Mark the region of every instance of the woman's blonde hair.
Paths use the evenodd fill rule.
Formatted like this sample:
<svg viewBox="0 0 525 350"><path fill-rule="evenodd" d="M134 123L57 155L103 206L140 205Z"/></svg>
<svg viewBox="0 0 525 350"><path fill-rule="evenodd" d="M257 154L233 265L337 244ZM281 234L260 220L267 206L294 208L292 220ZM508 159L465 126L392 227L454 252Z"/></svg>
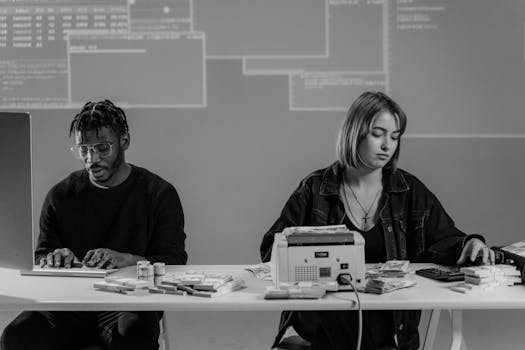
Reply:
<svg viewBox="0 0 525 350"><path fill-rule="evenodd" d="M384 112L387 112L393 115L400 132L398 144L394 154L388 163L384 168L390 168L394 173L397 168L397 164L399 156L400 150L401 135L405 132L407 120L405 113L398 104L385 94L381 92L373 92L369 91L362 94L353 102L348 111L347 115L340 128L337 140L336 151L337 160L345 168L357 168L365 166L358 153L358 147L360 142L364 140L370 130L375 117Z"/></svg>

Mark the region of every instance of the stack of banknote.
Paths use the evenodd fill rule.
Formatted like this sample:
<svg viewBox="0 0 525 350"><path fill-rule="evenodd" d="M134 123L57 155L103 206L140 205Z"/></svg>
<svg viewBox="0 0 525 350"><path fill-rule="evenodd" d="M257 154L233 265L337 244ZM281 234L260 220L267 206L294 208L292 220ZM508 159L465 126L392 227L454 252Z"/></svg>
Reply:
<svg viewBox="0 0 525 350"><path fill-rule="evenodd" d="M396 290L413 286L417 283L409 277L409 261L405 260L389 260L383 264L379 264L368 270L366 274L367 280L364 291L369 293L380 294L387 293Z"/></svg>

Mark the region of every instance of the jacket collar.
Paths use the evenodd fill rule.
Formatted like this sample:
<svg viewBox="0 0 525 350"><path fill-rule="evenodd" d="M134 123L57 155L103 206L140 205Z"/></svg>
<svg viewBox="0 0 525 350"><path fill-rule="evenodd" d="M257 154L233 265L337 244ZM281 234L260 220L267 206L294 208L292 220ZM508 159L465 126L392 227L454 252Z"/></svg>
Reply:
<svg viewBox="0 0 525 350"><path fill-rule="evenodd" d="M331 195L339 195L339 189L342 182L343 168L338 161L336 162L325 169L320 188L320 195L330 196ZM394 173L389 169L383 169L383 187L386 192L398 193L408 191L410 188L404 176L403 171L399 170Z"/></svg>

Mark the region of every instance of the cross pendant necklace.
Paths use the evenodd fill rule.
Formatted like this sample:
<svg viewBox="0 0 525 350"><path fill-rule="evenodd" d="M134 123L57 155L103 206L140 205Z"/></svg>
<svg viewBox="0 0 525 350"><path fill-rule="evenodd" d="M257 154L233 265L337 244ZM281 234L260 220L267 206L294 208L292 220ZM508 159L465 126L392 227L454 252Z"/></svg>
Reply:
<svg viewBox="0 0 525 350"><path fill-rule="evenodd" d="M369 215L368 215L370 211L374 205L379 196L381 192L382 188L380 187L375 196L373 200L367 210L366 210L360 202L351 186L345 183L343 183L343 191L344 197L348 207L350 214L355 221L358 222L351 211L350 206L347 199L345 187L347 186L349 187L351 192L357 203L363 212L364 215L363 215L361 219L363 223L362 228L363 233L366 230L368 222L371 219Z"/></svg>

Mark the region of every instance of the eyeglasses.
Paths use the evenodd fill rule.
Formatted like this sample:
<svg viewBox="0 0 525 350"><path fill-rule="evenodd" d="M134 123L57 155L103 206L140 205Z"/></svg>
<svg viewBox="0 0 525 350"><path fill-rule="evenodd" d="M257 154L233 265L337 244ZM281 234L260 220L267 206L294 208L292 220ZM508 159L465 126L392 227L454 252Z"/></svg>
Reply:
<svg viewBox="0 0 525 350"><path fill-rule="evenodd" d="M89 151L98 155L102 157L111 155L112 148L113 142L100 142L102 143L88 144L82 144L73 146L69 149L72 151L74 157L78 159L83 159L87 158Z"/></svg>

